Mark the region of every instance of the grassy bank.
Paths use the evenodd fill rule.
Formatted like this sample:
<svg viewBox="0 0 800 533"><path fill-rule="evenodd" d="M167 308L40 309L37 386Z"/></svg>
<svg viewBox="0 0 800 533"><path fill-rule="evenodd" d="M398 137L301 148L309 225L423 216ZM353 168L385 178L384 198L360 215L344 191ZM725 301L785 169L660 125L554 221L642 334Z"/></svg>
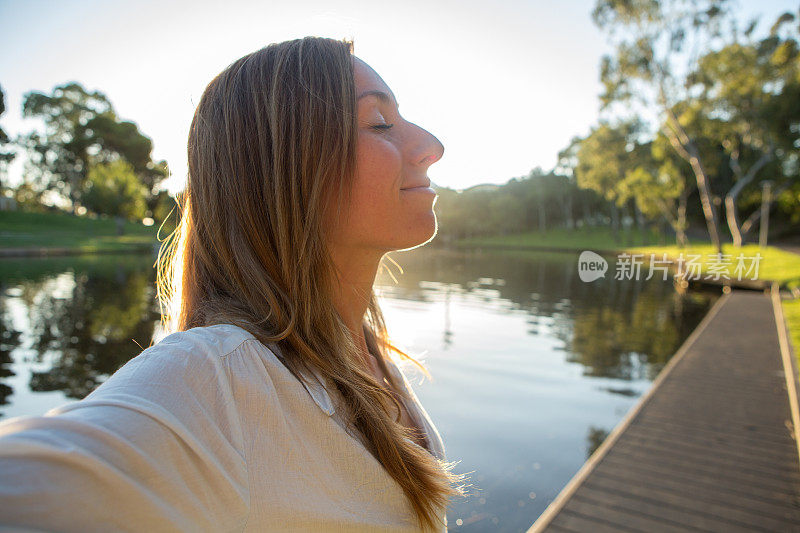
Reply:
<svg viewBox="0 0 800 533"><path fill-rule="evenodd" d="M0 211L0 249L29 249L44 248L48 249L65 248L85 253L128 250L148 248L157 242L156 238L157 226L148 227L141 224L126 222L124 228L124 235L118 236L116 222L112 219L93 219L62 213L35 213Z"/></svg>
<svg viewBox="0 0 800 533"><path fill-rule="evenodd" d="M782 302L784 315L789 331L790 341L793 347L795 355L798 361L798 365L800 366L800 299L796 299L792 300L785 300Z"/></svg>
<svg viewBox="0 0 800 533"><path fill-rule="evenodd" d="M736 272L737 258L741 255L744 259L746 268L752 264L758 254L761 258L758 262L758 272L753 271L748 275L743 275L741 279L755 279L776 281L784 288L790 290L800 286L800 255L785 251L769 246L762 248L755 244L747 245L737 248L730 244L723 245L722 249L725 260L721 262L716 260L715 250L712 245L705 244L690 246L682 249L675 246L651 246L626 248L632 253L643 253L648 259L651 254L655 254L656 260L666 253L668 257L677 258L682 254L685 260L698 256L697 261L701 266L701 270L704 276L715 263L719 266L718 271L723 272L732 279L739 278Z"/></svg>

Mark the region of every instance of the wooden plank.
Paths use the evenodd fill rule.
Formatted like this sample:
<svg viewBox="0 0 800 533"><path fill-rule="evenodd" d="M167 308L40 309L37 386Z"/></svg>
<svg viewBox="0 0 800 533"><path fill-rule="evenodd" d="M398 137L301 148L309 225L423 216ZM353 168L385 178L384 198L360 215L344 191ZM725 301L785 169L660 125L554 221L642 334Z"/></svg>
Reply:
<svg viewBox="0 0 800 533"><path fill-rule="evenodd" d="M579 530L577 530L568 528L553 524L551 524L549 529L555 533L583 533Z"/></svg>
<svg viewBox="0 0 800 533"><path fill-rule="evenodd" d="M700 453L692 454L670 452L662 449L633 444L626 440L615 447L614 451L623 455L632 460L656 456L663 464L677 468L684 468L688 471L702 472L711 475L718 475L733 482L743 482L767 488L774 487L781 489L791 488L785 486L800 481L800 477L794 472L777 473L773 471L766 471L760 468L755 468L747 461L738 462L721 460L715 457L712 450L705 454Z"/></svg>
<svg viewBox="0 0 800 533"><path fill-rule="evenodd" d="M673 432L690 426L691 433L712 439L718 439L752 447L758 450L786 455L794 456L793 450L787 449L784 445L786 439L776 439L765 436L760 436L752 431L738 430L731 426L714 428L694 426L687 422L683 427L678 423L662 420L658 421L652 417L639 423L643 428Z"/></svg>
<svg viewBox="0 0 800 533"><path fill-rule="evenodd" d="M682 472L664 465L655 458L651 461L640 461L635 463L625 460L617 461L613 458L607 458L607 470L614 472L640 472L658 479L673 480L686 486L698 485L702 487L710 493L723 495L732 493L746 495L752 498L754 502L763 502L767 504L775 504L791 510L798 505L796 496L788 492L771 489L765 489L755 486L725 482L721 484L719 476L700 476L693 472Z"/></svg>
<svg viewBox="0 0 800 533"><path fill-rule="evenodd" d="M793 351L789 338L788 324L785 322L782 305L779 284L773 282L771 288L771 297L781 353L787 392L789 399L792 422L793 435L799 460L800 460L800 394L798 390L798 375L797 360Z"/></svg>
<svg viewBox="0 0 800 533"><path fill-rule="evenodd" d="M689 456L696 455L708 456L713 462L722 462L746 465L750 468L766 472L773 472L778 476L793 480L800 480L800 471L786 470L786 463L791 464L793 457L784 455L782 460L777 461L773 458L763 458L756 452L746 452L738 451L723 442L702 446L695 445L687 439L692 433L677 432L665 437L654 436L628 430L626 437L625 444L635 448L648 449L656 452L661 451L666 454L677 454Z"/></svg>
<svg viewBox="0 0 800 533"><path fill-rule="evenodd" d="M595 517L600 517L614 524L619 528L627 527L646 532L665 532L663 533L694 531L714 531L701 526L696 528L671 518L663 519L647 511L653 511L645 505L635 506L621 505L617 502L610 502L608 498L603 499L594 497L598 494L588 496L584 494L575 494L570 502L569 510L584 516Z"/></svg>
<svg viewBox="0 0 800 533"><path fill-rule="evenodd" d="M787 507L786 502L782 502L760 499L748 491L724 490L724 487L712 487L698 483L694 483L663 476L655 476L651 472L626 470L619 469L615 471L607 468L601 472L597 470L591 479L619 485L620 489L643 493L648 496L652 490L654 494L662 490L682 495L701 506L707 503L711 504L732 505L750 512L758 512L768 517L781 521L788 522L792 520L793 513Z"/></svg>
<svg viewBox="0 0 800 533"><path fill-rule="evenodd" d="M700 512L690 512L685 508L667 503L628 497L624 494L607 491L583 490L576 493L567 508L587 511L587 502L594 506L594 512L601 512L605 514L612 510L621 513L637 513L637 520L647 520L650 524L648 531L656 532L676 530L689 531L695 531L736 532L740 531L768 533L775 533L775 531L762 527L755 527L732 520Z"/></svg>
<svg viewBox="0 0 800 533"><path fill-rule="evenodd" d="M643 483L638 480L629 483L608 477L598 471L584 483L584 487L591 489L593 495L600 494L615 502L628 501L638 506L641 502L655 506L655 515L670 518L680 515L687 520L687 525L696 525L696 517L707 517L715 523L726 523L739 527L750 527L756 530L785 531L795 525L789 512L781 516L768 512L761 506L754 506L744 497L722 499L700 492L692 491L689 487L679 488L662 483Z"/></svg>
<svg viewBox="0 0 800 533"><path fill-rule="evenodd" d="M795 454L793 450L789 450L782 446L774 447L765 447L763 442L754 442L745 438L736 438L720 432L700 431L694 428L689 432L682 435L686 443L702 447L724 446L728 449L747 455L757 455L765 460L776 461L793 460ZM655 438L666 438L675 434L675 429L668 427L664 424L643 424L638 421L627 430L631 436L651 435Z"/></svg>
<svg viewBox="0 0 800 533"><path fill-rule="evenodd" d="M587 532L598 533L642 533L654 531L651 529L646 529L647 526L652 526L652 522L646 526L637 528L633 527L629 524L630 516L627 515L615 516L613 512L610 516L604 514L599 518L596 509L589 508L587 511L589 515L570 509L566 509L553 521L553 525L565 528L583 533ZM608 519L618 518L618 522L613 522Z"/></svg>

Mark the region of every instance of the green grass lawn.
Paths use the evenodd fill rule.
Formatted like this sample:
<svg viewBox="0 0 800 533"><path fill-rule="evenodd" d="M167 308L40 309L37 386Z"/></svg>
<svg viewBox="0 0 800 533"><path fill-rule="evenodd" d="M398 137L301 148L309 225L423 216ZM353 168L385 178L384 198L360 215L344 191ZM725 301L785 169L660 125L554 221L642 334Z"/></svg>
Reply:
<svg viewBox="0 0 800 533"><path fill-rule="evenodd" d="M115 220L111 219L93 219L62 213L39 213L0 211L0 248L69 248L88 253L100 251L122 251L134 248L144 248L157 242L156 238L157 226L148 227L141 224L126 222L124 235L118 237Z"/></svg>
<svg viewBox="0 0 800 533"><path fill-rule="evenodd" d="M782 302L784 315L789 331L790 341L793 347L794 353L800 367L800 299L796 299L792 300L785 300Z"/></svg>
<svg viewBox="0 0 800 533"><path fill-rule="evenodd" d="M756 244L747 245L737 248L730 244L724 244L722 248L724 261L717 261L714 248L709 243L699 245L692 245L682 249L675 246L657 246L633 247L626 249L632 253L644 253L648 259L651 253L655 253L658 260L665 252L669 258L678 258L682 252L684 259L699 255L698 261L701 265L704 275L712 262L725 265L718 271L725 272L732 280L738 277L735 270L740 254L744 259L748 268L759 253L761 258L758 262L758 271L755 277L755 270L748 275L743 275L741 279L753 279L777 281L782 287L790 290L796 287L800 287L800 255L784 251L774 247L761 248Z"/></svg>

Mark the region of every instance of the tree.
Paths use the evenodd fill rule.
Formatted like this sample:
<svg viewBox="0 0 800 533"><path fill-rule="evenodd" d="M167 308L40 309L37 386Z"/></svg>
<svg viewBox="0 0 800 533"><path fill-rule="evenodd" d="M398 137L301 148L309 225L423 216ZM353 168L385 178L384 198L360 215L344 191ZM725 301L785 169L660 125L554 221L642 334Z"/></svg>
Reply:
<svg viewBox="0 0 800 533"><path fill-rule="evenodd" d="M42 133L33 130L19 140L26 149L29 157L28 170L40 187L58 192L71 201L73 212L80 203L89 168L96 163L110 162L123 157L132 167L134 172L147 189L147 197L151 196L156 186L167 175L166 162L153 163L151 159L152 141L142 134L134 123L119 120L107 96L97 91L89 92L77 83L70 83L55 88L51 96L35 91L25 95L23 105L23 116L42 118L46 130Z"/></svg>
<svg viewBox="0 0 800 533"><path fill-rule="evenodd" d="M616 103L641 106L640 117L657 111L661 130L673 148L691 167L695 176L710 239L720 254L721 248L718 220L711 193L709 173L696 141L686 130L675 110L677 103L690 101L692 96L686 82L687 76L696 70L698 54L711 48L712 43L722 40L723 30L722 24L727 18L727 0L598 0L592 15L595 23L608 34L616 49L615 55L603 57L601 68L601 79L605 87L601 100L605 109Z"/></svg>
<svg viewBox="0 0 800 533"><path fill-rule="evenodd" d="M604 122L593 128L588 136L582 140L577 151L577 165L575 169L576 184L580 187L590 189L601 195L612 205L612 229L615 239L619 239L619 209L625 206L632 197L631 191L621 186L627 174L637 166L637 159L632 155L637 146L636 140L642 124L634 121L613 124Z"/></svg>
<svg viewBox="0 0 800 533"><path fill-rule="evenodd" d="M0 127L0 185L2 185L6 171L7 165L15 158L16 153L12 151L4 151L6 150L4 146L10 143L10 139L4 130ZM2 116L5 111L5 97L1 85L0 87L0 116Z"/></svg>
<svg viewBox="0 0 800 533"><path fill-rule="evenodd" d="M146 188L149 196L155 193L158 185L168 174L166 161L152 162L151 155L153 146L152 141L141 133L135 123L128 121L121 121L112 113L105 113L93 117L87 124L93 134L94 148L97 152L94 157L95 161L112 161L121 155L131 164L134 171Z"/></svg>
<svg viewBox="0 0 800 533"><path fill-rule="evenodd" d="M661 217L674 229L678 246L684 247L689 243L686 234L686 202L692 188L688 186L681 170L668 158L664 158L663 149L655 142L637 146L638 153L636 164L632 169L628 170L619 185L623 197L633 198L639 212L649 218Z"/></svg>
<svg viewBox="0 0 800 533"><path fill-rule="evenodd" d="M689 166L675 151L671 149L670 144L663 134L659 133L654 140L651 146L651 152L653 159L658 165L658 185L650 198L658 205L668 222L675 232L677 246L684 247L690 243L686 233L688 226L687 210L689 197L696 189L696 182Z"/></svg>
<svg viewBox="0 0 800 533"><path fill-rule="evenodd" d="M599 212L598 204L603 202L601 196L594 190L580 187L576 178L576 172L579 162L578 155L584 138L577 136L572 138L569 145L559 152L556 166L553 172L566 178L568 193L572 199L562 201L562 207L572 216L573 205L578 204L582 215L579 224L595 224L596 212ZM567 227L573 227L578 224L567 222Z"/></svg>
<svg viewBox="0 0 800 533"><path fill-rule="evenodd" d="M688 80L702 90L697 99L705 123L715 125L704 132L709 138L715 138L725 150L735 182L725 196L726 218L735 245L740 247L752 224L751 219L741 222L737 202L743 190L764 176L781 181L778 193L788 187L792 179L797 179L797 156L798 126L800 122L800 61L797 29L791 24L796 18L790 13L784 13L776 21L767 37L757 41L751 38L757 22L753 20L744 32L745 42L735 41L719 50L710 52L700 58L697 70Z"/></svg>
<svg viewBox="0 0 800 533"><path fill-rule="evenodd" d="M92 143L91 134L87 124L97 114L111 111L111 104L105 96L98 92L88 93L76 82L56 88L50 96L36 92L26 93L23 103L23 117L40 117L45 123L45 133L33 131L22 137L21 141L28 153L28 163L26 171L41 188L57 192L71 201L73 212L79 204L80 195L90 162L89 147Z"/></svg>
<svg viewBox="0 0 800 533"><path fill-rule="evenodd" d="M135 174L133 168L127 161L121 159L107 163L100 163L92 165L89 170L86 181L86 189L83 195L84 205L95 213L110 215L118 218L121 228L121 220L140 220L144 217L146 206L145 202L146 188L139 180Z"/></svg>

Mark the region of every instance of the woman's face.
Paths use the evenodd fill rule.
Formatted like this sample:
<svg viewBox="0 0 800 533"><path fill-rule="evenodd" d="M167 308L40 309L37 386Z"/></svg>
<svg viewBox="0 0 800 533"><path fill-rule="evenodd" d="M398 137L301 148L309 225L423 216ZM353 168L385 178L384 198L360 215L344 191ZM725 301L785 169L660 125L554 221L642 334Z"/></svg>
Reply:
<svg viewBox="0 0 800 533"><path fill-rule="evenodd" d="M442 157L444 148L438 139L425 130L401 117L394 95L379 75L360 59L353 57L357 103L357 168L350 204L342 206L342 223L332 228L331 239L333 244L361 250L378 250L382 253L415 247L430 240L436 234L436 219L433 208L436 195L427 176L427 168Z"/></svg>

